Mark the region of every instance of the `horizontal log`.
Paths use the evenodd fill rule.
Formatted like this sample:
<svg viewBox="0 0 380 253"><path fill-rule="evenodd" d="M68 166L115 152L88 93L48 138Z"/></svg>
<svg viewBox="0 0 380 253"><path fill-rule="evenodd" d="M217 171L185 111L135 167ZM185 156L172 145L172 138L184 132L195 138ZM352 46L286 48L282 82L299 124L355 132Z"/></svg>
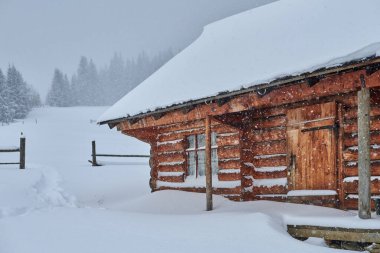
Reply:
<svg viewBox="0 0 380 253"><path fill-rule="evenodd" d="M356 166L347 166L345 167L344 168L344 175L347 177L358 176L358 167ZM371 166L371 175L374 176L380 176L380 163L372 163Z"/></svg>
<svg viewBox="0 0 380 253"><path fill-rule="evenodd" d="M21 163L11 162L0 162L0 165L14 165L19 164Z"/></svg>
<svg viewBox="0 0 380 253"><path fill-rule="evenodd" d="M285 126L286 124L286 117L284 116L276 116L266 119L258 119L253 121L252 124L252 129L262 129L278 127Z"/></svg>
<svg viewBox="0 0 380 253"><path fill-rule="evenodd" d="M155 157L157 163L167 162L178 161L182 161L186 159L186 155L185 152L181 152L183 153L168 154L164 154L158 155Z"/></svg>
<svg viewBox="0 0 380 253"><path fill-rule="evenodd" d="M286 134L286 128L283 128L279 129L274 129L258 130L250 132L249 132L247 136L249 140L256 142L272 141L281 140L285 140L287 135Z"/></svg>
<svg viewBox="0 0 380 253"><path fill-rule="evenodd" d="M239 145L240 141L240 137L239 135L235 135L219 136L218 134L217 139L217 144L220 148L220 146Z"/></svg>
<svg viewBox="0 0 380 253"><path fill-rule="evenodd" d="M343 157L344 161L357 161L358 159L358 151L345 150L343 153ZM370 159L373 160L380 160L380 149L371 149L370 154Z"/></svg>
<svg viewBox="0 0 380 253"><path fill-rule="evenodd" d="M276 157L265 158L257 159L253 159L252 162L253 163L255 167L274 167L283 166L287 166L286 156L278 156Z"/></svg>
<svg viewBox="0 0 380 253"><path fill-rule="evenodd" d="M162 142L171 141L179 139L184 139L187 137L185 136L202 133L204 132L204 127L200 127L198 128L184 129L181 131L169 132L165 132L158 135L158 142Z"/></svg>
<svg viewBox="0 0 380 253"><path fill-rule="evenodd" d="M239 158L238 160L232 159L220 159L219 157L218 164L219 169L235 169L240 168L241 164L241 162Z"/></svg>
<svg viewBox="0 0 380 253"><path fill-rule="evenodd" d="M183 141L176 143L164 144L166 145L160 145L156 147L156 152L160 153L163 152L178 151L182 151L186 149L187 142L183 140Z"/></svg>
<svg viewBox="0 0 380 253"><path fill-rule="evenodd" d="M253 188L253 192L255 195L270 194L286 194L288 190L287 189L285 186L281 186L275 185L277 186L269 187L255 187Z"/></svg>
<svg viewBox="0 0 380 253"><path fill-rule="evenodd" d="M160 165L158 166L158 170L161 172L186 172L185 164L181 164L183 165L166 166L168 165Z"/></svg>
<svg viewBox="0 0 380 253"><path fill-rule="evenodd" d="M241 174L239 173L218 173L218 180L221 181L232 181L241 180Z"/></svg>
<svg viewBox="0 0 380 253"><path fill-rule="evenodd" d="M270 108L266 108L258 110L254 110L251 115L250 115L252 119L255 119L264 118L276 116L283 115L285 116L287 109L283 107L274 107Z"/></svg>
<svg viewBox="0 0 380 253"><path fill-rule="evenodd" d="M344 202L343 205L345 209L354 210L358 210L358 199L346 199L342 202ZM371 200L371 208L374 212L375 208L375 204L374 200Z"/></svg>
<svg viewBox="0 0 380 253"><path fill-rule="evenodd" d="M344 132L347 133L356 133L358 132L358 128L357 121L351 121L353 122L345 123L344 126ZM380 119L378 118L371 118L370 127L370 131L379 131L380 129Z"/></svg>
<svg viewBox="0 0 380 253"><path fill-rule="evenodd" d="M184 182L184 175L180 176L159 176L159 178L157 178L161 181L170 182L176 182L181 183L179 182Z"/></svg>
<svg viewBox="0 0 380 253"><path fill-rule="evenodd" d="M347 119L353 119L358 118L358 108L356 107L351 108L347 109L345 113L344 114L344 118ZM372 105L371 104L371 108L370 115L371 117L378 116L380 116L380 108L377 104L376 106Z"/></svg>
<svg viewBox="0 0 380 253"><path fill-rule="evenodd" d="M355 229L349 228L329 227L313 226L305 225L307 226L301 225L288 225L288 233L292 236L296 238L304 238L315 237L322 238L326 240L339 241L375 243L380 243L380 236L379 238L380 229Z"/></svg>
<svg viewBox="0 0 380 253"><path fill-rule="evenodd" d="M238 158L240 158L240 147L238 146L231 146L228 148L218 148L217 155L218 153L218 158L221 159Z"/></svg>
<svg viewBox="0 0 380 253"><path fill-rule="evenodd" d="M255 172L253 173L253 177L256 179L263 179L278 178L282 178L287 177L287 172L285 169L284 171L266 172Z"/></svg>
<svg viewBox="0 0 380 253"><path fill-rule="evenodd" d="M287 151L287 144L285 140L281 140L281 141L262 142L253 144L251 149L254 154L257 155L269 155L282 153L286 153Z"/></svg>
<svg viewBox="0 0 380 253"><path fill-rule="evenodd" d="M351 136L353 135L347 134L349 135L344 136L344 145L346 148L356 146L358 146L358 139L357 135ZM370 141L371 145L377 144L380 145L380 132L376 132L376 131L370 133Z"/></svg>
<svg viewBox="0 0 380 253"><path fill-rule="evenodd" d="M344 187L344 192L348 194L358 194L358 181L355 181L351 182L345 182L343 183ZM372 180L371 183L371 193L374 194L379 194L380 192L380 181L378 180Z"/></svg>

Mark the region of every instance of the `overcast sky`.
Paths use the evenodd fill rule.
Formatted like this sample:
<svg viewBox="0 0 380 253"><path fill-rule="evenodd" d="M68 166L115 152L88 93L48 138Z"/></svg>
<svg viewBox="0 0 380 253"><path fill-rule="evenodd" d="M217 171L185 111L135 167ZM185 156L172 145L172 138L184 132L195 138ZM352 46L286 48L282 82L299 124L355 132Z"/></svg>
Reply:
<svg viewBox="0 0 380 253"><path fill-rule="evenodd" d="M41 93L43 100L50 84L54 68L57 67L70 75L75 71L80 56L84 55L94 59L98 65L105 65L115 52L121 52L124 57L133 56L144 50L151 54L171 48L175 51L181 50L197 38L200 34L204 25L217 20L266 3L273 0L0 0L0 68L5 70L9 64L14 64L23 74L26 81L34 86Z"/></svg>

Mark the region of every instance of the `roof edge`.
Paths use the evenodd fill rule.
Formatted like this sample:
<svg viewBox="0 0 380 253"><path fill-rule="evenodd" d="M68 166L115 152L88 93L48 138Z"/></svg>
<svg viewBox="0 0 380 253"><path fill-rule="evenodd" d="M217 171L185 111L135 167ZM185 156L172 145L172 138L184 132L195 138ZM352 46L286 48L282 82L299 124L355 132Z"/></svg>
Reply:
<svg viewBox="0 0 380 253"><path fill-rule="evenodd" d="M297 75L291 76L287 76L276 79L268 83L264 83L256 85L251 84L246 88L241 88L243 89L227 92L222 92L216 95L202 98L194 100L190 100L179 104L175 104L162 108L158 108L153 111L148 111L144 113L140 113L135 115L97 122L100 125L108 124L110 128L114 127L119 123L128 120L146 117L149 116L160 113L165 113L173 110L180 109L184 107L198 105L203 103L207 103L213 100L228 98L240 95L254 91L273 87L285 85L291 83L304 81L306 79L323 75L329 75L357 69L362 69L370 65L376 64L380 64L380 56L373 55L373 56L368 57L353 61L347 62L338 66L331 67L325 68L321 68L311 72L307 72Z"/></svg>

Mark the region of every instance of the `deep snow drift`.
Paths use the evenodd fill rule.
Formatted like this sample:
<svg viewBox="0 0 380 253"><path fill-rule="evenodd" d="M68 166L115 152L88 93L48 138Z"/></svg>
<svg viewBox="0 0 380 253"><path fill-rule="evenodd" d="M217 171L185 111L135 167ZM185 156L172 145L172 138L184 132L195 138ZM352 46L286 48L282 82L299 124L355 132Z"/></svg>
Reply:
<svg viewBox="0 0 380 253"><path fill-rule="evenodd" d="M296 75L323 67L331 67L354 60L380 54L380 24L378 12L380 8L380 1L374 0L314 0L310 1L300 0L282 0L263 6L259 7L213 23L205 27L201 36L192 44L118 102L99 118L100 122L124 117L191 100L213 96L221 92L232 91L268 82L284 76Z"/></svg>
<svg viewBox="0 0 380 253"><path fill-rule="evenodd" d="M238 203L214 195L215 211L205 212L205 195L175 191L166 191L151 193L148 185L149 171L147 160L115 160L125 165L110 165L99 167L91 167L87 161L90 157L91 139L97 140L99 151L106 153L128 153L149 154L149 147L145 144L93 123L92 119L103 112L105 108L44 108L33 111L27 120L6 126L0 126L0 146L16 146L21 130L27 137L27 170L19 170L16 166L0 167L0 253L79 252L83 253L126 252L273 252L338 252L326 247L320 239L310 239L304 242L293 239L286 232L286 223L299 224L315 223L329 225L350 225L358 227L380 227L380 220L360 221L355 213L319 207L261 201ZM17 159L17 156L0 154L0 161Z"/></svg>

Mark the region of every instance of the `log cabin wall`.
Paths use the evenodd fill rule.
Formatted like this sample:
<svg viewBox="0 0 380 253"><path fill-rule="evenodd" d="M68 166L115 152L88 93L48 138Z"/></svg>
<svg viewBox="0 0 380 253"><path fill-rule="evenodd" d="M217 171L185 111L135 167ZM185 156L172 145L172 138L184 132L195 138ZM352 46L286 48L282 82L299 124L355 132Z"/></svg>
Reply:
<svg viewBox="0 0 380 253"><path fill-rule="evenodd" d="M358 203L358 141L357 106L356 102L343 107L343 136L342 141L343 159L342 168L343 172L342 181L343 179L342 185L344 194L343 199L342 208L353 209L357 209ZM380 105L378 100L380 97L378 91L372 89L371 96L371 120L370 124L371 158L371 193L373 198L380 197ZM371 206L375 206L373 202Z"/></svg>
<svg viewBox="0 0 380 253"><path fill-rule="evenodd" d="M161 126L156 129L157 133L155 141L151 142L152 152L153 155L150 162L151 168L151 187L153 191L168 189L175 189L196 192L205 192L205 177L201 176L196 179L188 177L188 162L186 149L188 148L188 144L187 137L191 135L204 134L205 130L203 119L197 121ZM217 148L218 168L217 174L213 176L213 188L215 194L220 194L234 200L240 200L241 196L240 143L240 131L233 127L222 124L216 121L212 121L212 130L216 135L216 144Z"/></svg>
<svg viewBox="0 0 380 253"><path fill-rule="evenodd" d="M286 109L282 108L274 108L255 111L250 115L250 122L245 125L243 133L242 158L242 174L243 196L244 200L263 199L282 200L287 192L287 162L286 127Z"/></svg>

